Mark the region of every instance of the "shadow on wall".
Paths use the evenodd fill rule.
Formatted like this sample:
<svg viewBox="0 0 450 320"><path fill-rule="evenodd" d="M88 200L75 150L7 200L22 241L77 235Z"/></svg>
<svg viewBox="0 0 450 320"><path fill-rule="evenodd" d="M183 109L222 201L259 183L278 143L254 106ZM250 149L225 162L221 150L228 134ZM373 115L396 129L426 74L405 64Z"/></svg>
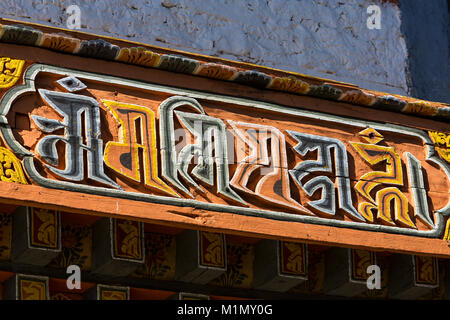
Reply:
<svg viewBox="0 0 450 320"><path fill-rule="evenodd" d="M450 0L435 0L431 1L409 0L399 0L399 4L402 22L401 27L401 31L405 38L409 56L410 94L415 97L427 100L438 101L446 103L450 103L449 56L450 50L449 37L450 39L449 22L449 18Z"/></svg>

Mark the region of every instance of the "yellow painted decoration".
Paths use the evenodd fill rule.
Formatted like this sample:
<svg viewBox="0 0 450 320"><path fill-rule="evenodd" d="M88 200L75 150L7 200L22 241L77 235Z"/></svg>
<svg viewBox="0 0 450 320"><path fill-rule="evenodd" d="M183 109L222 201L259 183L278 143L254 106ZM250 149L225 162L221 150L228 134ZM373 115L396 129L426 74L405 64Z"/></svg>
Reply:
<svg viewBox="0 0 450 320"><path fill-rule="evenodd" d="M363 139L372 143L369 144L356 142L350 142L361 157L372 166L382 162L386 162L386 171L372 171L361 176L355 185L355 189L370 202L363 202L359 204L358 210L368 221L374 222L373 210L377 210L377 218L387 225L399 225L410 228L416 228L408 213L408 201L405 195L396 187L387 187L377 191L374 198L370 193L379 185L386 184L404 186L403 177L402 162L400 157L392 147L381 146L374 144L383 140L383 136L374 129L369 128L359 132ZM394 212L391 212L391 203L394 202Z"/></svg>
<svg viewBox="0 0 450 320"><path fill-rule="evenodd" d="M206 232L201 232L201 238L202 236L201 242L202 264L211 266L222 267L224 266L224 246L223 239L222 235L218 233Z"/></svg>
<svg viewBox="0 0 450 320"><path fill-rule="evenodd" d="M438 148L436 148L436 150L443 159L449 163L450 163L450 149Z"/></svg>
<svg viewBox="0 0 450 320"><path fill-rule="evenodd" d="M428 131L429 135L432 140L436 145L441 145L450 148L450 134L446 134L441 132L432 131Z"/></svg>
<svg viewBox="0 0 450 320"><path fill-rule="evenodd" d="M23 171L22 166L20 162L16 156L10 151L6 148L0 147L0 181L7 182L14 182L24 184L28 184Z"/></svg>
<svg viewBox="0 0 450 320"><path fill-rule="evenodd" d="M372 202L376 201L370 196L370 192L377 186L384 183L403 186L403 176L402 165L400 157L395 151L394 148L369 144L354 142L350 142L351 144L356 150L369 164L374 165L386 160L386 171L373 171L363 175L355 186L355 189Z"/></svg>
<svg viewBox="0 0 450 320"><path fill-rule="evenodd" d="M57 51L71 53L76 52L79 48L81 44L81 40L59 34L48 34L46 33L42 35L40 46L46 48Z"/></svg>
<svg viewBox="0 0 450 320"><path fill-rule="evenodd" d="M306 257L305 248L304 244L282 241L281 242L280 259L281 268L281 272L286 273L297 275L307 275L306 267Z"/></svg>
<svg viewBox="0 0 450 320"><path fill-rule="evenodd" d="M56 211L38 208L32 208L31 221L31 229L33 233L32 239L31 241L32 245L49 247L50 248L56 248L58 244L58 217ZM35 239L34 233L36 233L36 237Z"/></svg>
<svg viewBox="0 0 450 320"><path fill-rule="evenodd" d="M375 264L374 254L372 252L365 250L361 250L353 249L351 250L352 264L352 279L365 281L369 275L367 272L367 267Z"/></svg>
<svg viewBox="0 0 450 320"><path fill-rule="evenodd" d="M423 284L433 285L437 284L438 280L437 268L436 263L437 263L436 258L428 256L419 256L415 256L416 262L415 260L416 268L416 282Z"/></svg>
<svg viewBox="0 0 450 320"><path fill-rule="evenodd" d="M305 82L294 77L274 77L271 82L268 88L275 90L290 92L301 94L306 94L309 90L309 84Z"/></svg>
<svg viewBox="0 0 450 320"><path fill-rule="evenodd" d="M376 99L375 95L365 92L361 90L349 90L344 93L339 99L340 101L349 103L354 104L358 104L368 106L370 106L375 103Z"/></svg>
<svg viewBox="0 0 450 320"><path fill-rule="evenodd" d="M125 48L121 49L119 54L116 60L131 64L135 64L149 67L153 67L159 64L160 59L160 55L142 47L136 48Z"/></svg>
<svg viewBox="0 0 450 320"><path fill-rule="evenodd" d="M392 220L392 215L391 211L390 206L391 201L394 201L394 213L395 221L400 224L406 227L417 228L411 220L408 214L408 201L406 197L398 188L394 187L388 187L390 188L385 188L377 192L376 197L376 201L378 205L378 217L389 224L396 225Z"/></svg>
<svg viewBox="0 0 450 320"><path fill-rule="evenodd" d="M230 80L237 75L238 70L235 68L224 65L213 63L202 63L200 65L195 72L196 75L213 78L215 79L226 80Z"/></svg>
<svg viewBox="0 0 450 320"><path fill-rule="evenodd" d="M443 240L450 241L450 219L447 220L447 221L445 230Z"/></svg>
<svg viewBox="0 0 450 320"><path fill-rule="evenodd" d="M126 220L116 220L117 226L122 230L125 235L120 244L121 248L120 247L121 252L125 254L129 257L134 257L132 258L140 259L142 255L142 251L140 239L140 233L139 224L137 224L132 221Z"/></svg>
<svg viewBox="0 0 450 320"><path fill-rule="evenodd" d="M369 221L372 222L374 222L374 218L373 216L372 209L377 209L377 206L371 203L367 202L363 202L359 204L358 210L361 215Z"/></svg>
<svg viewBox="0 0 450 320"><path fill-rule="evenodd" d="M125 291L107 290L102 290L101 293L101 300L127 300L127 294Z"/></svg>
<svg viewBox="0 0 450 320"><path fill-rule="evenodd" d="M440 132L432 131L428 131L428 133L435 145L435 150L437 151L441 158L450 163L450 134L448 134Z"/></svg>
<svg viewBox="0 0 450 320"><path fill-rule="evenodd" d="M376 144L384 139L384 137L374 129L372 128L367 128L358 133L364 140L371 144Z"/></svg>
<svg viewBox="0 0 450 320"><path fill-rule="evenodd" d="M410 102L403 108L402 112L409 113L420 114L428 116L432 116L436 114L438 112L438 108L437 107L432 105L428 102L422 101L413 101L415 102Z"/></svg>
<svg viewBox="0 0 450 320"><path fill-rule="evenodd" d="M13 86L19 79L23 69L25 62L24 60L14 59L7 57L0 57L0 88L8 88Z"/></svg>
<svg viewBox="0 0 450 320"><path fill-rule="evenodd" d="M42 281L36 281L21 279L20 282L20 300L46 300L46 283Z"/></svg>
<svg viewBox="0 0 450 320"><path fill-rule="evenodd" d="M144 173L144 181L146 185L173 196L179 197L179 195L158 177L158 165L156 143L155 120L155 116L153 111L147 107L105 100L101 100L104 104L119 123L121 132L120 131L121 142L108 142L105 149L104 161L106 165L120 174L129 178L137 182L141 182L141 171L140 164L139 149L142 149L142 161Z"/></svg>

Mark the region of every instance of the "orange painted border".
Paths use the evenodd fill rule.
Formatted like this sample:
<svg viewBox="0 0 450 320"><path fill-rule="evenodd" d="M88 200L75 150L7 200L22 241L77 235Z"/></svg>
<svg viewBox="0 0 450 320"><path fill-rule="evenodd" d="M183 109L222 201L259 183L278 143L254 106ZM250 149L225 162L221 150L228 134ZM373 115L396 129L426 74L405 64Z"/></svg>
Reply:
<svg viewBox="0 0 450 320"><path fill-rule="evenodd" d="M450 258L450 244L445 240L384 233L293 222L246 216L228 213L203 210L189 207L181 207L100 196L46 188L30 185L24 185L0 182L0 202L19 205L26 205L83 214L128 219L132 218L146 223L163 225L180 228L188 228L250 237L275 239L287 241L294 241L314 244L346 247L376 251L386 251L399 253L428 255L444 258Z"/></svg>

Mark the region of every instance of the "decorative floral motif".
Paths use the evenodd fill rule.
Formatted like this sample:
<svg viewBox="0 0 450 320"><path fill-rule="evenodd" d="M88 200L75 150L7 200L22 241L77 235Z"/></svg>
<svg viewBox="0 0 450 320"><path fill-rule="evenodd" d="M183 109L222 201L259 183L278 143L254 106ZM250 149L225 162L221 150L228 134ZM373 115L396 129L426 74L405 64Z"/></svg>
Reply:
<svg viewBox="0 0 450 320"><path fill-rule="evenodd" d="M68 224L62 226L61 235L62 247L62 251L48 266L59 268L65 268L70 265L78 265L83 270L89 270L91 267L91 253L92 231L88 226L73 226Z"/></svg>
<svg viewBox="0 0 450 320"><path fill-rule="evenodd" d="M181 56L171 55L162 55L160 61L158 68L170 71L190 74L194 73L198 66L199 66L199 62L195 60L187 58Z"/></svg>
<svg viewBox="0 0 450 320"><path fill-rule="evenodd" d="M306 94L309 90L309 84L305 82L294 77L274 77L268 87L270 89L295 93L300 94Z"/></svg>
<svg viewBox="0 0 450 320"><path fill-rule="evenodd" d="M200 242L201 244L200 248L201 256L200 260L202 265L223 268L225 267L225 259L224 239L223 235L219 233L207 232L200 232L200 236L201 238Z"/></svg>
<svg viewBox="0 0 450 320"><path fill-rule="evenodd" d="M174 278L176 257L176 244L175 237L170 235L163 234L145 233L145 247L146 251L145 258L145 264L136 271L132 276L137 277L164 280L170 280Z"/></svg>
<svg viewBox="0 0 450 320"><path fill-rule="evenodd" d="M308 95L331 100L339 100L343 92L339 89L329 84L326 83L319 86L315 85L311 86L309 92L308 90Z"/></svg>
<svg viewBox="0 0 450 320"><path fill-rule="evenodd" d="M77 54L83 56L108 60L114 60L121 49L117 46L100 39L95 40L82 40L80 48Z"/></svg>
<svg viewBox="0 0 450 320"><path fill-rule="evenodd" d="M42 32L33 28L21 25L3 25L0 31L0 40L3 42L18 44L27 45L36 45L42 35Z"/></svg>
<svg viewBox="0 0 450 320"><path fill-rule="evenodd" d="M81 44L81 40L64 35L58 34L44 34L41 39L40 46L46 48L56 51L63 52L71 53L75 52L79 49Z"/></svg>
<svg viewBox="0 0 450 320"><path fill-rule="evenodd" d="M217 278L210 282L211 285L217 285L227 287L250 288L253 280L253 268L254 248L250 244L242 243L227 243L227 271Z"/></svg>
<svg viewBox="0 0 450 320"><path fill-rule="evenodd" d="M361 90L349 90L344 93L339 99L340 101L358 105L370 106L375 103L376 99L375 95L368 93L365 92Z"/></svg>
<svg viewBox="0 0 450 320"><path fill-rule="evenodd" d="M142 261L143 259L142 236L143 238L142 230L143 230L141 222L119 219L114 219L113 222L114 244L114 250L113 248L114 257L117 257L127 259L132 259Z"/></svg>
<svg viewBox="0 0 450 320"><path fill-rule="evenodd" d="M12 152L5 148L0 147L0 181L7 182L14 182L24 184L28 184L26 179L20 162Z"/></svg>
<svg viewBox="0 0 450 320"><path fill-rule="evenodd" d="M405 106L406 106L406 102L395 97L390 95L386 96L378 97L377 96L376 101L373 105L374 107L391 111L396 111L401 112L403 111Z"/></svg>
<svg viewBox="0 0 450 320"><path fill-rule="evenodd" d="M213 63L202 63L204 64L200 64L200 65L195 73L196 75L222 80L230 80L234 78L237 74L237 69L235 68L224 65Z"/></svg>
<svg viewBox="0 0 450 320"><path fill-rule="evenodd" d="M256 87L263 88L267 87L271 81L271 77L264 73L257 71L253 70L251 71L239 71L234 81L239 83Z"/></svg>
<svg viewBox="0 0 450 320"><path fill-rule="evenodd" d="M22 73L23 67L25 62L24 60L14 59L7 57L0 57L0 88L8 88L13 86L19 79Z"/></svg>
<svg viewBox="0 0 450 320"><path fill-rule="evenodd" d="M409 102L402 111L406 113L420 114L422 115L429 116L433 116L438 112L437 107L433 106L428 102L422 101L415 101L413 102Z"/></svg>
<svg viewBox="0 0 450 320"><path fill-rule="evenodd" d="M444 133L433 131L428 131L429 135L435 145L435 150L437 151L441 158L450 163L450 133L449 135Z"/></svg>
<svg viewBox="0 0 450 320"><path fill-rule="evenodd" d="M30 217L31 225L31 235L30 244L37 247L46 248L57 249L59 244L58 234L59 224L58 213L57 211L40 208L31 208L31 213Z"/></svg>
<svg viewBox="0 0 450 320"><path fill-rule="evenodd" d="M160 55L142 47L136 48L122 48L116 60L119 61L131 64L134 64L149 67L153 67L159 64L160 59Z"/></svg>

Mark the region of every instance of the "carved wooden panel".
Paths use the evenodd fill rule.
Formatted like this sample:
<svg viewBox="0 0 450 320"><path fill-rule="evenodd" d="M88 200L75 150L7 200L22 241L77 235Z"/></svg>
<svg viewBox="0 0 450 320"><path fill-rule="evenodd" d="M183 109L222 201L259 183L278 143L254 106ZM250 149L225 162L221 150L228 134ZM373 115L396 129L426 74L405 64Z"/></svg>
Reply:
<svg viewBox="0 0 450 320"><path fill-rule="evenodd" d="M24 83L14 83L3 95L0 106L0 128L5 148L19 160L6 163L10 178L17 172L17 183L22 169L32 185L84 194L132 200L148 204L146 212L134 213L140 217L152 217L152 205L163 205L268 219L276 227L279 220L356 230L378 231L388 234L412 236L425 239L442 238L449 213L450 169L443 149L447 148L446 134L429 132L405 126L347 118L260 102L134 81L122 78L32 63L23 75ZM142 258L143 248L129 243L113 247L115 256ZM126 238L124 225L114 224L116 235ZM18 115L28 117L27 121L16 120ZM217 227L212 218L210 227ZM29 121L28 127L20 124Z"/></svg>

